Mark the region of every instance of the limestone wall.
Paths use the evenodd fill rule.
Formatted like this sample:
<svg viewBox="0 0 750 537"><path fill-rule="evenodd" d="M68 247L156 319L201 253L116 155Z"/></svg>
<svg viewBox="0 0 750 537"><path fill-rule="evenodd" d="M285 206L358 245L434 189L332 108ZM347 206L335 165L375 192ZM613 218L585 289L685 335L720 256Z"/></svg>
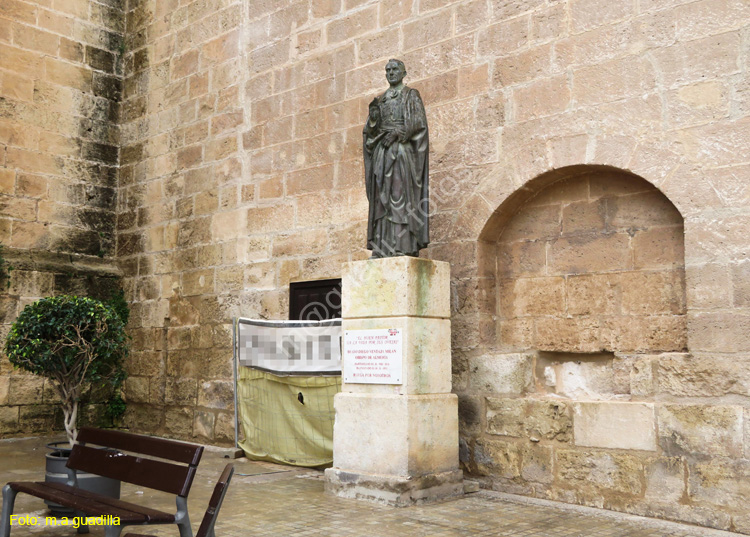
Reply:
<svg viewBox="0 0 750 537"><path fill-rule="evenodd" d="M664 195L640 178L608 169L573 168L567 177L531 181L524 196L503 203L499 212L507 215L493 244L496 266L485 269L492 276L482 280L492 298L482 304L483 312L496 312L496 336L453 361L462 385L462 453L468 469L487 485L497 489L728 528L743 529L744 519L738 496L717 508L717 496L737 494L736 483L714 481L708 486L709 472L727 463L726 475L744 464L743 419L744 369L733 355L702 356L686 353L687 316L682 218ZM722 383L709 371L713 368L727 379Z"/></svg>
<svg viewBox="0 0 750 537"><path fill-rule="evenodd" d="M518 209L502 208L512 216L498 238L495 275L498 325L496 345L498 349L514 351L532 350L582 353L604 350L625 352L685 351L687 345L683 218L666 197L648 182L620 173L600 171L564 179L543 190Z"/></svg>
<svg viewBox="0 0 750 537"><path fill-rule="evenodd" d="M0 208L0 240L6 247L73 252L98 256L112 255L114 243L114 204L117 175L118 144L116 122L120 83L119 59L122 43L122 13L116 0L101 3L87 0L77 0L56 3L7 0L0 11Z"/></svg>
<svg viewBox="0 0 750 537"><path fill-rule="evenodd" d="M267 301L270 318L283 314L279 294L267 293L276 287L275 274L267 275L271 263L257 265L253 262L271 257L268 245L248 240L247 214L255 195L247 160L242 148L242 127L245 123L246 77L242 32L245 2L186 1L130 1L126 17L127 32L123 94L121 171L118 204L118 257L126 276L126 290L133 303L131 330L135 345L127 382L128 424L137 430L213 442L234 442L231 319L238 314L258 315L249 304Z"/></svg>
<svg viewBox="0 0 750 537"><path fill-rule="evenodd" d="M38 298L53 294L74 293L106 298L119 284L119 271L113 262L118 152L117 117L121 78L123 15L119 0L68 0L63 2L12 0L0 2L0 240L3 257L13 270L0 283L0 335L3 341L11 322L25 305ZM0 436L60 431L62 419L53 391L40 379L13 370L4 355L0 361ZM100 409L93 407L84 410L83 422L99 423Z"/></svg>

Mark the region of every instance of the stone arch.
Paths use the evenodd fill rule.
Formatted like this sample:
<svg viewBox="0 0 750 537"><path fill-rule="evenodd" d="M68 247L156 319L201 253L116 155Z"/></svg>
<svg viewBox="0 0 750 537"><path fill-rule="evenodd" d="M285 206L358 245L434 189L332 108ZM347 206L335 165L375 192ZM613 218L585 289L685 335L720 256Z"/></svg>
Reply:
<svg viewBox="0 0 750 537"><path fill-rule="evenodd" d="M504 225L510 215L527 201L555 183L582 175L597 173L604 173L634 178L647 182L662 193L682 216L685 211L672 198L669 191L663 191L660 187L660 183L646 180L644 177L629 170L607 165L576 164L546 171L521 183L513 180L512 185L504 194L494 197L498 204L488 212L482 211L486 217L474 235L479 241L491 241L496 231ZM467 205L471 204L474 208L478 207L475 196L487 200L487 193L478 193L468 201ZM491 184L483 183L483 190L491 190ZM491 203L486 200L485 204L489 207ZM511 181L509 176L505 181Z"/></svg>
<svg viewBox="0 0 750 537"><path fill-rule="evenodd" d="M474 194L468 198L459 211L459 215L446 236L447 240L480 240L486 225L507 199L532 184L574 173L578 169L616 169L644 178L662 191L684 216L701 210L701 204L714 195L708 183L700 179L700 170L686 165L684 155L680 154L672 142L657 135L652 138L641 140L626 134L594 136L559 126L561 130L557 135L545 131L542 126L534 123L518 134L521 141L511 139L499 163L488 170Z"/></svg>

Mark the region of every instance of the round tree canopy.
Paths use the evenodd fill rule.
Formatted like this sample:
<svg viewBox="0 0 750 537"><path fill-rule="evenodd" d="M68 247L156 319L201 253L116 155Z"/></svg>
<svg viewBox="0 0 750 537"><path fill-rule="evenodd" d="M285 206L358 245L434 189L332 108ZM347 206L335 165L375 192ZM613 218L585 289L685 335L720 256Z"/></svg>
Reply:
<svg viewBox="0 0 750 537"><path fill-rule="evenodd" d="M121 364L128 351L128 343L121 318L114 310L95 299L75 296L57 296L44 298L25 307L11 327L5 346L5 351L13 365L24 370L58 381L63 378L75 382L97 382L103 380L116 383L123 381L125 374Z"/></svg>

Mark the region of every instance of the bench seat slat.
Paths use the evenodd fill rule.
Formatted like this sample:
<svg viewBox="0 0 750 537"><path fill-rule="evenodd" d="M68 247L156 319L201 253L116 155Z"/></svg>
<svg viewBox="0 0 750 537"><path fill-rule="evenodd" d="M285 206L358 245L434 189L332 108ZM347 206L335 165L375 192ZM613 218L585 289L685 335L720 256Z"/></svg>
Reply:
<svg viewBox="0 0 750 537"><path fill-rule="evenodd" d="M14 483L11 485L16 491L27 493L42 499L54 502L82 513L87 516L98 516L107 514L120 517L122 523L132 523L141 524L147 521L144 516L130 512L113 509L103 510L104 506L95 503L64 492L40 487L38 483Z"/></svg>
<svg viewBox="0 0 750 537"><path fill-rule="evenodd" d="M109 515L120 518L121 524L166 523L172 523L175 519L174 514L164 512L144 507L120 500L102 497L96 494L77 488L58 483L32 482L12 482L8 484L15 490L69 507L88 516L104 516Z"/></svg>
<svg viewBox="0 0 750 537"><path fill-rule="evenodd" d="M173 514L154 509L122 500L103 496L78 488L73 488L61 483L46 483L45 481L44 485L66 492L75 491L76 495L82 498L93 500L104 506L124 510L147 517L148 521L169 522L173 522L175 517Z"/></svg>
<svg viewBox="0 0 750 537"><path fill-rule="evenodd" d="M192 467L180 465L158 460L146 459L137 456L80 445L76 445L72 451L67 464L68 467L137 485L177 495L186 496L191 486L195 471Z"/></svg>
<svg viewBox="0 0 750 537"><path fill-rule="evenodd" d="M106 430L87 427L81 427L76 441L81 443L101 445L123 451L135 452L154 457L171 460L185 464L197 465L202 455L203 446L165 439L133 434L114 430Z"/></svg>

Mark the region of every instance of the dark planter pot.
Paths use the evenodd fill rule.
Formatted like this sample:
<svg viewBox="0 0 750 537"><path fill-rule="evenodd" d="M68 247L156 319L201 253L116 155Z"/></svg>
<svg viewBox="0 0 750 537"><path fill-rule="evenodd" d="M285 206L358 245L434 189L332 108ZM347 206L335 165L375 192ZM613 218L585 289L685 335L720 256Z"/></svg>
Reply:
<svg viewBox="0 0 750 537"><path fill-rule="evenodd" d="M46 465L45 482L59 483L64 484L68 481L68 475L66 465L71 449L67 447L68 442L57 442L46 445L52 451L46 455ZM113 479L79 471L77 475L78 485L82 489L116 499L120 499L120 489L121 481ZM69 517L74 516L74 510L46 500L52 516L59 517Z"/></svg>

